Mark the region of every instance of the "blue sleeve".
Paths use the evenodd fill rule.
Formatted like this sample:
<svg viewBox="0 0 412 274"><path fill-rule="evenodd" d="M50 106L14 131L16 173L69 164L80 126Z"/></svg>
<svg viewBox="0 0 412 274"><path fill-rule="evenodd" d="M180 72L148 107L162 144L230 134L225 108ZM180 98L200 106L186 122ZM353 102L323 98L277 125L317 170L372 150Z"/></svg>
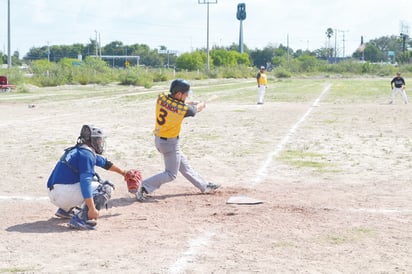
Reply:
<svg viewBox="0 0 412 274"><path fill-rule="evenodd" d="M105 168L106 167L107 159L104 157L100 155L96 155L96 166L103 168Z"/></svg>
<svg viewBox="0 0 412 274"><path fill-rule="evenodd" d="M80 183L81 191L84 199L93 197L93 190L91 184L92 179L95 173L94 167L96 163L96 158L94 154L92 152L85 149L81 149L80 151L81 157L79 157L79 163Z"/></svg>

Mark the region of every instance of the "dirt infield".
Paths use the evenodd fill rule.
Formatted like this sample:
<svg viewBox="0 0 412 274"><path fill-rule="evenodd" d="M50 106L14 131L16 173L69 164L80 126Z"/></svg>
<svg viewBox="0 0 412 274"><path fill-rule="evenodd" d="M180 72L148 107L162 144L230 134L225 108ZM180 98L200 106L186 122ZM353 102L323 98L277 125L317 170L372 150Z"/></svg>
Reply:
<svg viewBox="0 0 412 274"><path fill-rule="evenodd" d="M148 90L129 87L107 86L67 87L34 89L25 94L0 94L0 154L2 159L0 185L0 273L412 273L412 185L411 181L412 145L411 105L402 105L400 97L393 106L384 104L390 94L379 90L366 97L345 96L336 91L351 82L330 79L281 81L271 84L263 106L256 105L256 88L252 80L195 81L192 87L198 99L205 99L215 93L220 97L208 105L204 112L185 120L181 136L181 146L195 169L210 181L222 184L222 188L212 195L202 195L181 176L155 192L150 203L139 203L126 191L126 185L118 175L99 169L99 175L117 184L109 209L101 212L97 231L75 231L68 228L67 221L53 217L56 208L48 201L45 183L52 168L64 149L75 142L83 123L92 123L104 129L108 137L105 156L123 168L140 168L145 178L162 170L163 164L153 142L154 100L158 91L167 89L166 83ZM234 196L245 196L261 200L263 204L249 205L226 204L227 199ZM377 85L388 80L375 79Z"/></svg>

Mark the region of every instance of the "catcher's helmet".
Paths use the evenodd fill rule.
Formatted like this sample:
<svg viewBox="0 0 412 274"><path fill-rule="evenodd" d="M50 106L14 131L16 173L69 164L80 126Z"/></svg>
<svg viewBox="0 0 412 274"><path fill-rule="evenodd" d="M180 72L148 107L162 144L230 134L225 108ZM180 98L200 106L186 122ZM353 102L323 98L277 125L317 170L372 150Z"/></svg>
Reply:
<svg viewBox="0 0 412 274"><path fill-rule="evenodd" d="M174 95L179 92L185 93L190 92L190 85L188 81L181 79L175 79L171 84L170 89L169 91L171 95Z"/></svg>
<svg viewBox="0 0 412 274"><path fill-rule="evenodd" d="M78 143L82 144L86 144L90 146L94 149L97 154L102 154L104 150L105 142L105 137L102 130L92 125L83 125L78 139Z"/></svg>

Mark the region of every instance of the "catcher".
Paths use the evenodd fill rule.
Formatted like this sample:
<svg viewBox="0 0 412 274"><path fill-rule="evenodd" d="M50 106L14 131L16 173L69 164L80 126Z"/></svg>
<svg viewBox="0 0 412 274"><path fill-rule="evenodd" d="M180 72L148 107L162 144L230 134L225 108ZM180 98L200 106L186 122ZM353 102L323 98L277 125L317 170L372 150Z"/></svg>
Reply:
<svg viewBox="0 0 412 274"><path fill-rule="evenodd" d="M48 194L51 202L59 208L55 214L59 218L70 219L69 226L74 229L89 230L95 229L99 215L99 210L106 207L114 189L114 184L109 181L102 181L95 171L95 166L97 166L117 173L129 180L128 185L129 191L134 192L137 190L141 179L140 172L136 170L124 171L102 156L105 144L105 137L102 130L91 125L83 125L76 144L72 147L67 148L62 156L55 166L47 182ZM132 174L134 181L129 179Z"/></svg>

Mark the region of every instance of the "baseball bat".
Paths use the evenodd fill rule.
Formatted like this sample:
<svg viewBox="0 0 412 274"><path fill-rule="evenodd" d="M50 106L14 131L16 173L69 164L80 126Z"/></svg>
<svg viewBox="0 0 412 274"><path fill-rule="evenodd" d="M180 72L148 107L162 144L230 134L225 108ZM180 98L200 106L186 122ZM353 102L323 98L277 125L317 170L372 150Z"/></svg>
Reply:
<svg viewBox="0 0 412 274"><path fill-rule="evenodd" d="M220 97L217 95L213 95L211 96L205 100L197 101L192 101L188 103L191 104L196 105L202 102L205 102L203 103L208 104L208 103L216 100Z"/></svg>
<svg viewBox="0 0 412 274"><path fill-rule="evenodd" d="M204 103L208 103L216 100L220 97L217 95L213 95L204 101L206 102Z"/></svg>

